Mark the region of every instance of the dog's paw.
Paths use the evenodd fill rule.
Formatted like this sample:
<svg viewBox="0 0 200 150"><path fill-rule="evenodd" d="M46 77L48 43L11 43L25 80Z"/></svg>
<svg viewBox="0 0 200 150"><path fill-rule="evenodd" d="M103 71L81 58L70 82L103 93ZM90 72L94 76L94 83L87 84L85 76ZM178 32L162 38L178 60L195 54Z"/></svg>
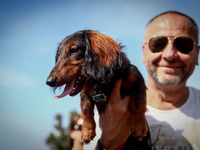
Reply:
<svg viewBox="0 0 200 150"><path fill-rule="evenodd" d="M95 130L91 129L82 129L82 141L86 144L88 144L92 139L93 141L93 139L96 135Z"/></svg>
<svg viewBox="0 0 200 150"><path fill-rule="evenodd" d="M131 127L132 134L133 136L138 138L139 141L142 141L142 138L146 136L147 136L148 128L147 124L145 119L135 122L136 121L133 121L131 123L132 126Z"/></svg>

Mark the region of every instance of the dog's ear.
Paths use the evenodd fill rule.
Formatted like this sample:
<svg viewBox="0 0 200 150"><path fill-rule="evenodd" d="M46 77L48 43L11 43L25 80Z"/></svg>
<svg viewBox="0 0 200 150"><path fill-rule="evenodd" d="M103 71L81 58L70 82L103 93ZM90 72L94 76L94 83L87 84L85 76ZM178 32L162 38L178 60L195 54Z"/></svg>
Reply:
<svg viewBox="0 0 200 150"><path fill-rule="evenodd" d="M96 64L103 66L108 66L112 64L118 53L120 53L120 47L118 43L110 37L106 35L100 33L100 32L95 31L91 31L86 33L88 38L87 38L90 44L90 49L95 57Z"/></svg>
<svg viewBox="0 0 200 150"><path fill-rule="evenodd" d="M88 76L90 76L98 80L109 80L108 78L114 75L110 75L116 72L112 69L116 68L115 69L122 67L122 59L120 49L120 45L115 41L111 38L96 31L85 31L84 34L85 41L86 45L85 58L84 66L82 68L82 74Z"/></svg>
<svg viewBox="0 0 200 150"><path fill-rule="evenodd" d="M95 76L95 72L98 72L98 67L95 65L97 61L97 57L94 54L91 48L91 45L86 31L83 31L83 35L85 42L85 59L84 64L81 71L81 74L87 76L93 76L93 77Z"/></svg>

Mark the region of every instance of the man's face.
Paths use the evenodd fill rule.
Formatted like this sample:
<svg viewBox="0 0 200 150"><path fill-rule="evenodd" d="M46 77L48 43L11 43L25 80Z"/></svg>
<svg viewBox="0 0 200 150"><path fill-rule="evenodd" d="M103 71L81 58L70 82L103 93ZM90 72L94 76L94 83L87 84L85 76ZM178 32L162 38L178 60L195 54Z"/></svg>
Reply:
<svg viewBox="0 0 200 150"><path fill-rule="evenodd" d="M186 81L193 71L195 67L198 63L198 56L199 48L194 43L194 46L191 52L187 54L182 53L175 48L173 41L173 37L181 36L188 37L192 38L195 43L197 43L195 37L195 33L194 29L190 20L182 16L174 14L166 14L159 17L149 24L146 30L144 42L143 47L143 63L144 63L148 73L148 80L152 80L162 85L178 85L182 83L186 83ZM164 36L168 37L168 42L166 46L159 52L152 52L149 48L148 44L150 38L155 36Z"/></svg>

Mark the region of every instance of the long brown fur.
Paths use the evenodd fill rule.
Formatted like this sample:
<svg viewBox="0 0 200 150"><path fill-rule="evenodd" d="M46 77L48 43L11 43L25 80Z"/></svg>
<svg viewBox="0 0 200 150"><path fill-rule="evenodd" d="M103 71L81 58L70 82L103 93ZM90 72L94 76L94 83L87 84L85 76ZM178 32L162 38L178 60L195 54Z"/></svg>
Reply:
<svg viewBox="0 0 200 150"><path fill-rule="evenodd" d="M106 35L101 34L98 32L94 31L89 34L88 37L90 40L91 48L93 52L97 57L98 61L99 60L98 64L102 66L107 66L111 64L116 57L118 52L120 52L120 48L118 44L115 42L113 42L113 39Z"/></svg>
<svg viewBox="0 0 200 150"><path fill-rule="evenodd" d="M82 128L82 139L85 143L89 143L95 136L95 132L94 109L95 103L100 114L103 112L107 101L103 101L97 102L93 100L93 94L95 86L99 86L107 95L109 100L109 95L112 90L115 80L122 78L121 94L123 98L123 96L130 95L131 99L130 98L129 110L133 114L130 119L131 128L132 134L140 140L145 136L148 130L145 118L146 104L146 89L142 75L140 73L135 66L130 64L130 62L123 52L121 52L121 48L119 44L115 42L112 38L99 32L91 30L84 30L75 33L65 38L60 44L57 51L56 59L56 63L50 74L47 79L47 84L52 87L56 88L68 83L74 79L80 83L78 85L74 85L76 88L74 92L73 91L68 95L73 96L80 92L81 100L81 114L84 121Z"/></svg>

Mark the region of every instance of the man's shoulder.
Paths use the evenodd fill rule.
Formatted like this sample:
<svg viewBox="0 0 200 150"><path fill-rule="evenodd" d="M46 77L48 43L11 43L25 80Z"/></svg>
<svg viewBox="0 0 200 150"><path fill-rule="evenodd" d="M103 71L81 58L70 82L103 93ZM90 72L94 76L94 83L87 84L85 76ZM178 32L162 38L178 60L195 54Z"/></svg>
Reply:
<svg viewBox="0 0 200 150"><path fill-rule="evenodd" d="M188 102L187 103L189 108L186 108L188 109L191 108L189 109L194 109L199 110L200 108L200 90L196 88L192 87L189 87L189 95Z"/></svg>
<svg viewBox="0 0 200 150"><path fill-rule="evenodd" d="M188 87L198 91L200 91L200 89L196 88L198 87L189 86Z"/></svg>
<svg viewBox="0 0 200 150"><path fill-rule="evenodd" d="M198 96L196 97L200 99L200 89L194 88L196 87L189 87L191 86L187 87L189 88L189 90L190 95Z"/></svg>

